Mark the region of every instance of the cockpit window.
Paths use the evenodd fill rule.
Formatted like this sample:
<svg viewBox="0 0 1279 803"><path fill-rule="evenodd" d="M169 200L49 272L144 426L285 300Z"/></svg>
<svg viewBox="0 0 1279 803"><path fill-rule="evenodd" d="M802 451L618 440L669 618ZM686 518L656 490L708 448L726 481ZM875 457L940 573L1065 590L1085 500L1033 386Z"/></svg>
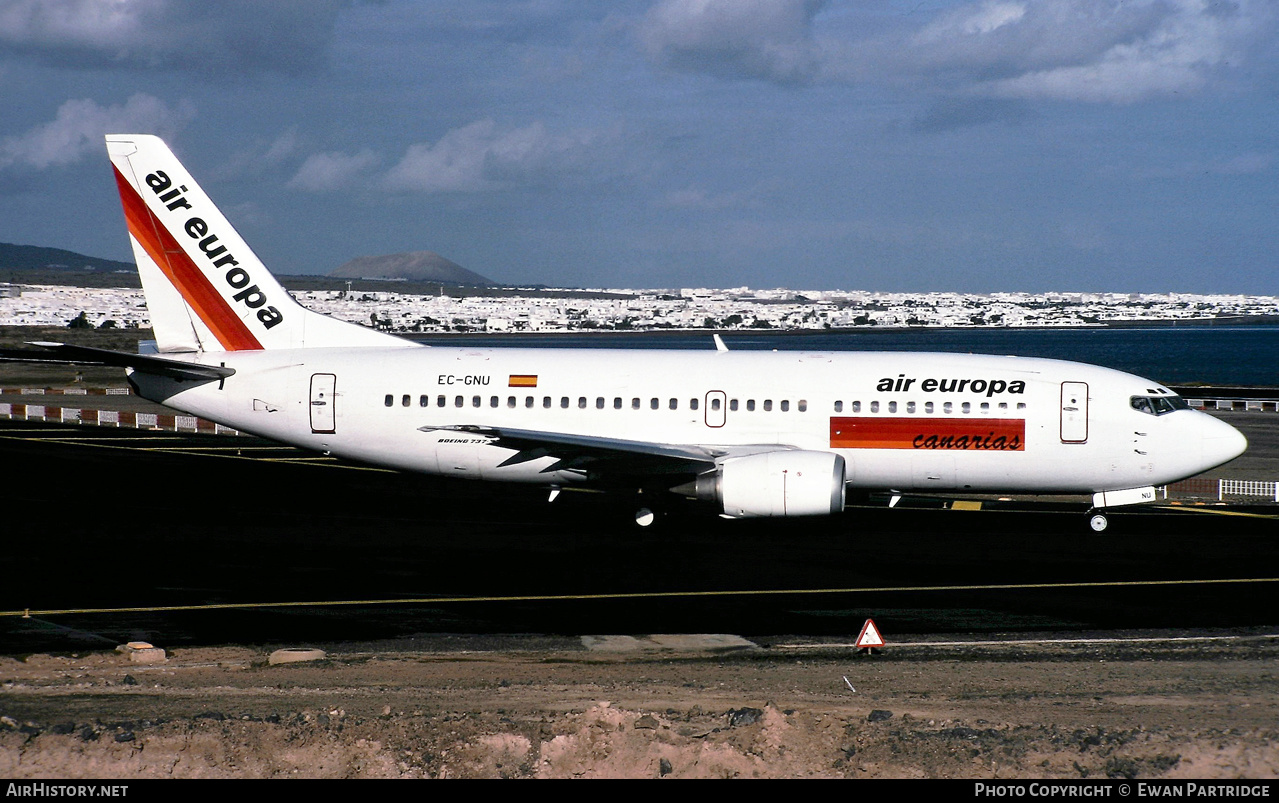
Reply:
<svg viewBox="0 0 1279 803"><path fill-rule="evenodd" d="M1130 402L1132 408L1141 412L1152 415L1159 416L1190 407L1182 397L1174 396L1137 396L1131 397Z"/></svg>

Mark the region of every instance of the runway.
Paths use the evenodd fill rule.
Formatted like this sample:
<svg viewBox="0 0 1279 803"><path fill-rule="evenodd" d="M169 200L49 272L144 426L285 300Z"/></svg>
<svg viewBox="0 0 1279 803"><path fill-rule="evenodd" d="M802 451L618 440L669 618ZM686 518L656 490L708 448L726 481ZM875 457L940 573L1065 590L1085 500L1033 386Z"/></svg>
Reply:
<svg viewBox="0 0 1279 803"><path fill-rule="evenodd" d="M985 503L980 511L948 509L944 500L910 497L894 510L873 497L830 519L725 521L688 508L653 531L636 531L616 501L600 494L566 493L550 505L541 489L446 480L365 468L249 438L0 421L0 463L6 495L5 536L9 566L0 611L37 611L33 617L0 616L3 652L101 647L137 638L170 645L239 642L361 641L433 633L706 633L854 635L868 616L891 634L1261 626L1279 624L1279 510L1275 506L1117 509L1105 536L1088 531L1081 502Z"/></svg>

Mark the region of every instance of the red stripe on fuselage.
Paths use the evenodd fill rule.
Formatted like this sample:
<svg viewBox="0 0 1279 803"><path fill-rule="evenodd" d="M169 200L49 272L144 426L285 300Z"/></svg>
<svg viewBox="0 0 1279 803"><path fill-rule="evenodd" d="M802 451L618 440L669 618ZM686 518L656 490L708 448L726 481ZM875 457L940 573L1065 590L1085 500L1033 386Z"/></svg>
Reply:
<svg viewBox="0 0 1279 803"><path fill-rule="evenodd" d="M210 280L191 259L164 225L147 206L131 183L116 168L115 173L129 231L175 287L205 325L213 334L225 351L261 350L261 344L213 285Z"/></svg>
<svg viewBox="0 0 1279 803"><path fill-rule="evenodd" d="M957 451L1025 451L1025 421L1021 419L974 418L970 419L938 418L883 417L831 417L830 422L830 447L835 448L946 450Z"/></svg>

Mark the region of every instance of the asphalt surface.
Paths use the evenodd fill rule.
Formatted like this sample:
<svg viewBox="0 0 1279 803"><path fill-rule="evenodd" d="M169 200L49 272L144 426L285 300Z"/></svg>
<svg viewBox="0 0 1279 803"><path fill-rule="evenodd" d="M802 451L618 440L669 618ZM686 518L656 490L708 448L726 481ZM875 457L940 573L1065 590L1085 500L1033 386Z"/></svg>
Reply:
<svg viewBox="0 0 1279 803"><path fill-rule="evenodd" d="M698 633L855 635L868 616L888 633L970 633L1134 628L1244 628L1279 624L1279 506L1130 508L1111 512L1111 528L1101 537L1088 530L1083 501L1018 502L957 511L939 499L909 498L893 510L872 496L835 518L728 522L689 507L651 530L638 531L629 522L629 500L567 491L551 505L541 489L446 480L356 467L256 439L0 421L0 479L4 483L6 574L0 612L35 611L31 617L0 615L0 653L98 648L140 639L168 645L362 640L430 633ZM1232 423L1245 420L1253 446L1238 472L1266 473L1279 453L1279 415L1228 412Z"/></svg>

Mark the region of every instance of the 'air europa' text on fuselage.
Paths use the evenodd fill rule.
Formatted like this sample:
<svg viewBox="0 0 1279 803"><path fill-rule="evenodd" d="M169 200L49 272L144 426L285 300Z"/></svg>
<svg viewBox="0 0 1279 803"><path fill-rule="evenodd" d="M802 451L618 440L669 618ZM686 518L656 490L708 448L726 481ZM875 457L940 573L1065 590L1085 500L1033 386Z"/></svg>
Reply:
<svg viewBox="0 0 1279 803"><path fill-rule="evenodd" d="M900 374L896 378L886 377L878 380L876 387L877 392L905 392L911 390L913 385L918 382L918 391L926 393L964 393L983 394L989 397L999 394L1021 394L1025 392L1026 382L1019 380L1010 381L998 379L970 379L966 378L946 379L927 378L922 380Z"/></svg>

